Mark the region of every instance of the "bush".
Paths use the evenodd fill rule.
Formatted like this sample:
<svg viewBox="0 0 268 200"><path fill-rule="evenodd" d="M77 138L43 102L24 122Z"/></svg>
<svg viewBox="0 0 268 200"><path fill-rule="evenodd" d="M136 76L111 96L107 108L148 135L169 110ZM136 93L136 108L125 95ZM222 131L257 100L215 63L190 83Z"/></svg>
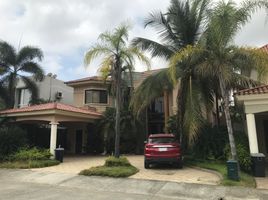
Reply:
<svg viewBox="0 0 268 200"><path fill-rule="evenodd" d="M110 157L105 160L105 165L103 165L109 167L124 166L131 166L131 165L127 159L126 157L121 157L117 158L110 156L112 157Z"/></svg>
<svg viewBox="0 0 268 200"><path fill-rule="evenodd" d="M15 152L20 148L25 147L27 144L27 139L26 132L21 129L21 128L13 126L14 127L6 127L0 128L0 160L5 160L11 154Z"/></svg>
<svg viewBox="0 0 268 200"><path fill-rule="evenodd" d="M50 159L51 155L48 149L37 149L35 146L34 148L28 149L25 148L21 149L13 155L11 157L12 160L19 161L25 161L42 160L46 160Z"/></svg>
<svg viewBox="0 0 268 200"><path fill-rule="evenodd" d="M250 172L251 170L251 165L252 165L250 153L249 152L248 139L245 133L241 132L236 132L234 135L235 137L237 152L238 159L240 166L241 169L246 172ZM225 155L226 159L229 159L231 154L230 152L230 148L229 143L227 143L225 149Z"/></svg>
<svg viewBox="0 0 268 200"><path fill-rule="evenodd" d="M213 159L224 160L225 158L224 149L226 145L227 143L228 145L228 135L227 130L225 126L216 127L212 127L208 125L207 125L202 128L202 129L194 145L191 150L190 154L192 154L195 158L204 159Z"/></svg>

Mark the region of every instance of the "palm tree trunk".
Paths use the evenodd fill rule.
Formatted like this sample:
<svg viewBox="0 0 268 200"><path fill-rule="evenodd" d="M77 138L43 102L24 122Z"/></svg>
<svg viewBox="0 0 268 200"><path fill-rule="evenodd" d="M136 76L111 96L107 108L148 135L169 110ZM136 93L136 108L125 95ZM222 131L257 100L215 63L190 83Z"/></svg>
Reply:
<svg viewBox="0 0 268 200"><path fill-rule="evenodd" d="M228 91L226 89L224 81L221 78L219 82L220 86L220 89L222 94L223 100L223 104L226 121L227 128L228 132L230 146L231 152L231 159L233 160L237 160L237 153L236 148L233 131L231 119L230 115L229 104L229 98Z"/></svg>
<svg viewBox="0 0 268 200"><path fill-rule="evenodd" d="M164 130L165 128L165 133L168 133L168 126L169 110L169 103L168 90L166 89L164 89L164 118L165 126Z"/></svg>
<svg viewBox="0 0 268 200"><path fill-rule="evenodd" d="M120 154L120 116L121 98L121 69L118 64L116 67L116 97L115 101L116 105L116 114L115 131L115 157L118 158L119 158Z"/></svg>

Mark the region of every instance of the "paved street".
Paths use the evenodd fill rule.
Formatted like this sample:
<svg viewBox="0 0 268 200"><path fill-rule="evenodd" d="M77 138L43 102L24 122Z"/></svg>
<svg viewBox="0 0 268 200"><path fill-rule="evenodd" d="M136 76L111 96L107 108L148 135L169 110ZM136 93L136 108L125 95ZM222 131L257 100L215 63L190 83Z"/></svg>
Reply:
<svg viewBox="0 0 268 200"><path fill-rule="evenodd" d="M181 183L147 180L127 179L123 179L96 177L89 177L53 172L41 172L25 170L10 170L0 169L0 199L7 200L86 200L90 199L97 200L108 199L123 200L142 199L147 200L151 199L168 200L174 199L183 200L195 200L200 199L205 200L217 200L222 198L225 200L241 200L256 200L258 199L263 200L268 199L268 191L244 188L230 187L197 184Z"/></svg>

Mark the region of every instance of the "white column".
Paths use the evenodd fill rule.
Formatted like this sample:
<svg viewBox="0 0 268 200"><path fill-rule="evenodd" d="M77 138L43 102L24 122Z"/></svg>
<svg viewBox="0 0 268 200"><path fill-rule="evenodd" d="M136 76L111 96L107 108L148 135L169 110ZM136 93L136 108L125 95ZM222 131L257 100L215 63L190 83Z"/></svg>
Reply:
<svg viewBox="0 0 268 200"><path fill-rule="evenodd" d="M258 147L257 134L256 129L255 118L254 114L249 113L247 114L246 115L247 125L248 133L249 145L250 149L250 153L259 153Z"/></svg>
<svg viewBox="0 0 268 200"><path fill-rule="evenodd" d="M50 152L53 156L53 157L55 156L55 152L54 150L56 149L57 135L57 127L58 123L56 122L50 122L51 127L50 142Z"/></svg>

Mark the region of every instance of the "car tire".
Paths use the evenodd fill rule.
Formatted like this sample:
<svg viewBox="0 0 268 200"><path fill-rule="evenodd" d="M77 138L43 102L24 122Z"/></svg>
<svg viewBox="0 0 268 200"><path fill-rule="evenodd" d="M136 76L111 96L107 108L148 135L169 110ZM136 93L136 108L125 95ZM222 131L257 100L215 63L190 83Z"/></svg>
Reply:
<svg viewBox="0 0 268 200"><path fill-rule="evenodd" d="M145 159L144 163L144 167L145 169L149 169L150 167L150 165Z"/></svg>

